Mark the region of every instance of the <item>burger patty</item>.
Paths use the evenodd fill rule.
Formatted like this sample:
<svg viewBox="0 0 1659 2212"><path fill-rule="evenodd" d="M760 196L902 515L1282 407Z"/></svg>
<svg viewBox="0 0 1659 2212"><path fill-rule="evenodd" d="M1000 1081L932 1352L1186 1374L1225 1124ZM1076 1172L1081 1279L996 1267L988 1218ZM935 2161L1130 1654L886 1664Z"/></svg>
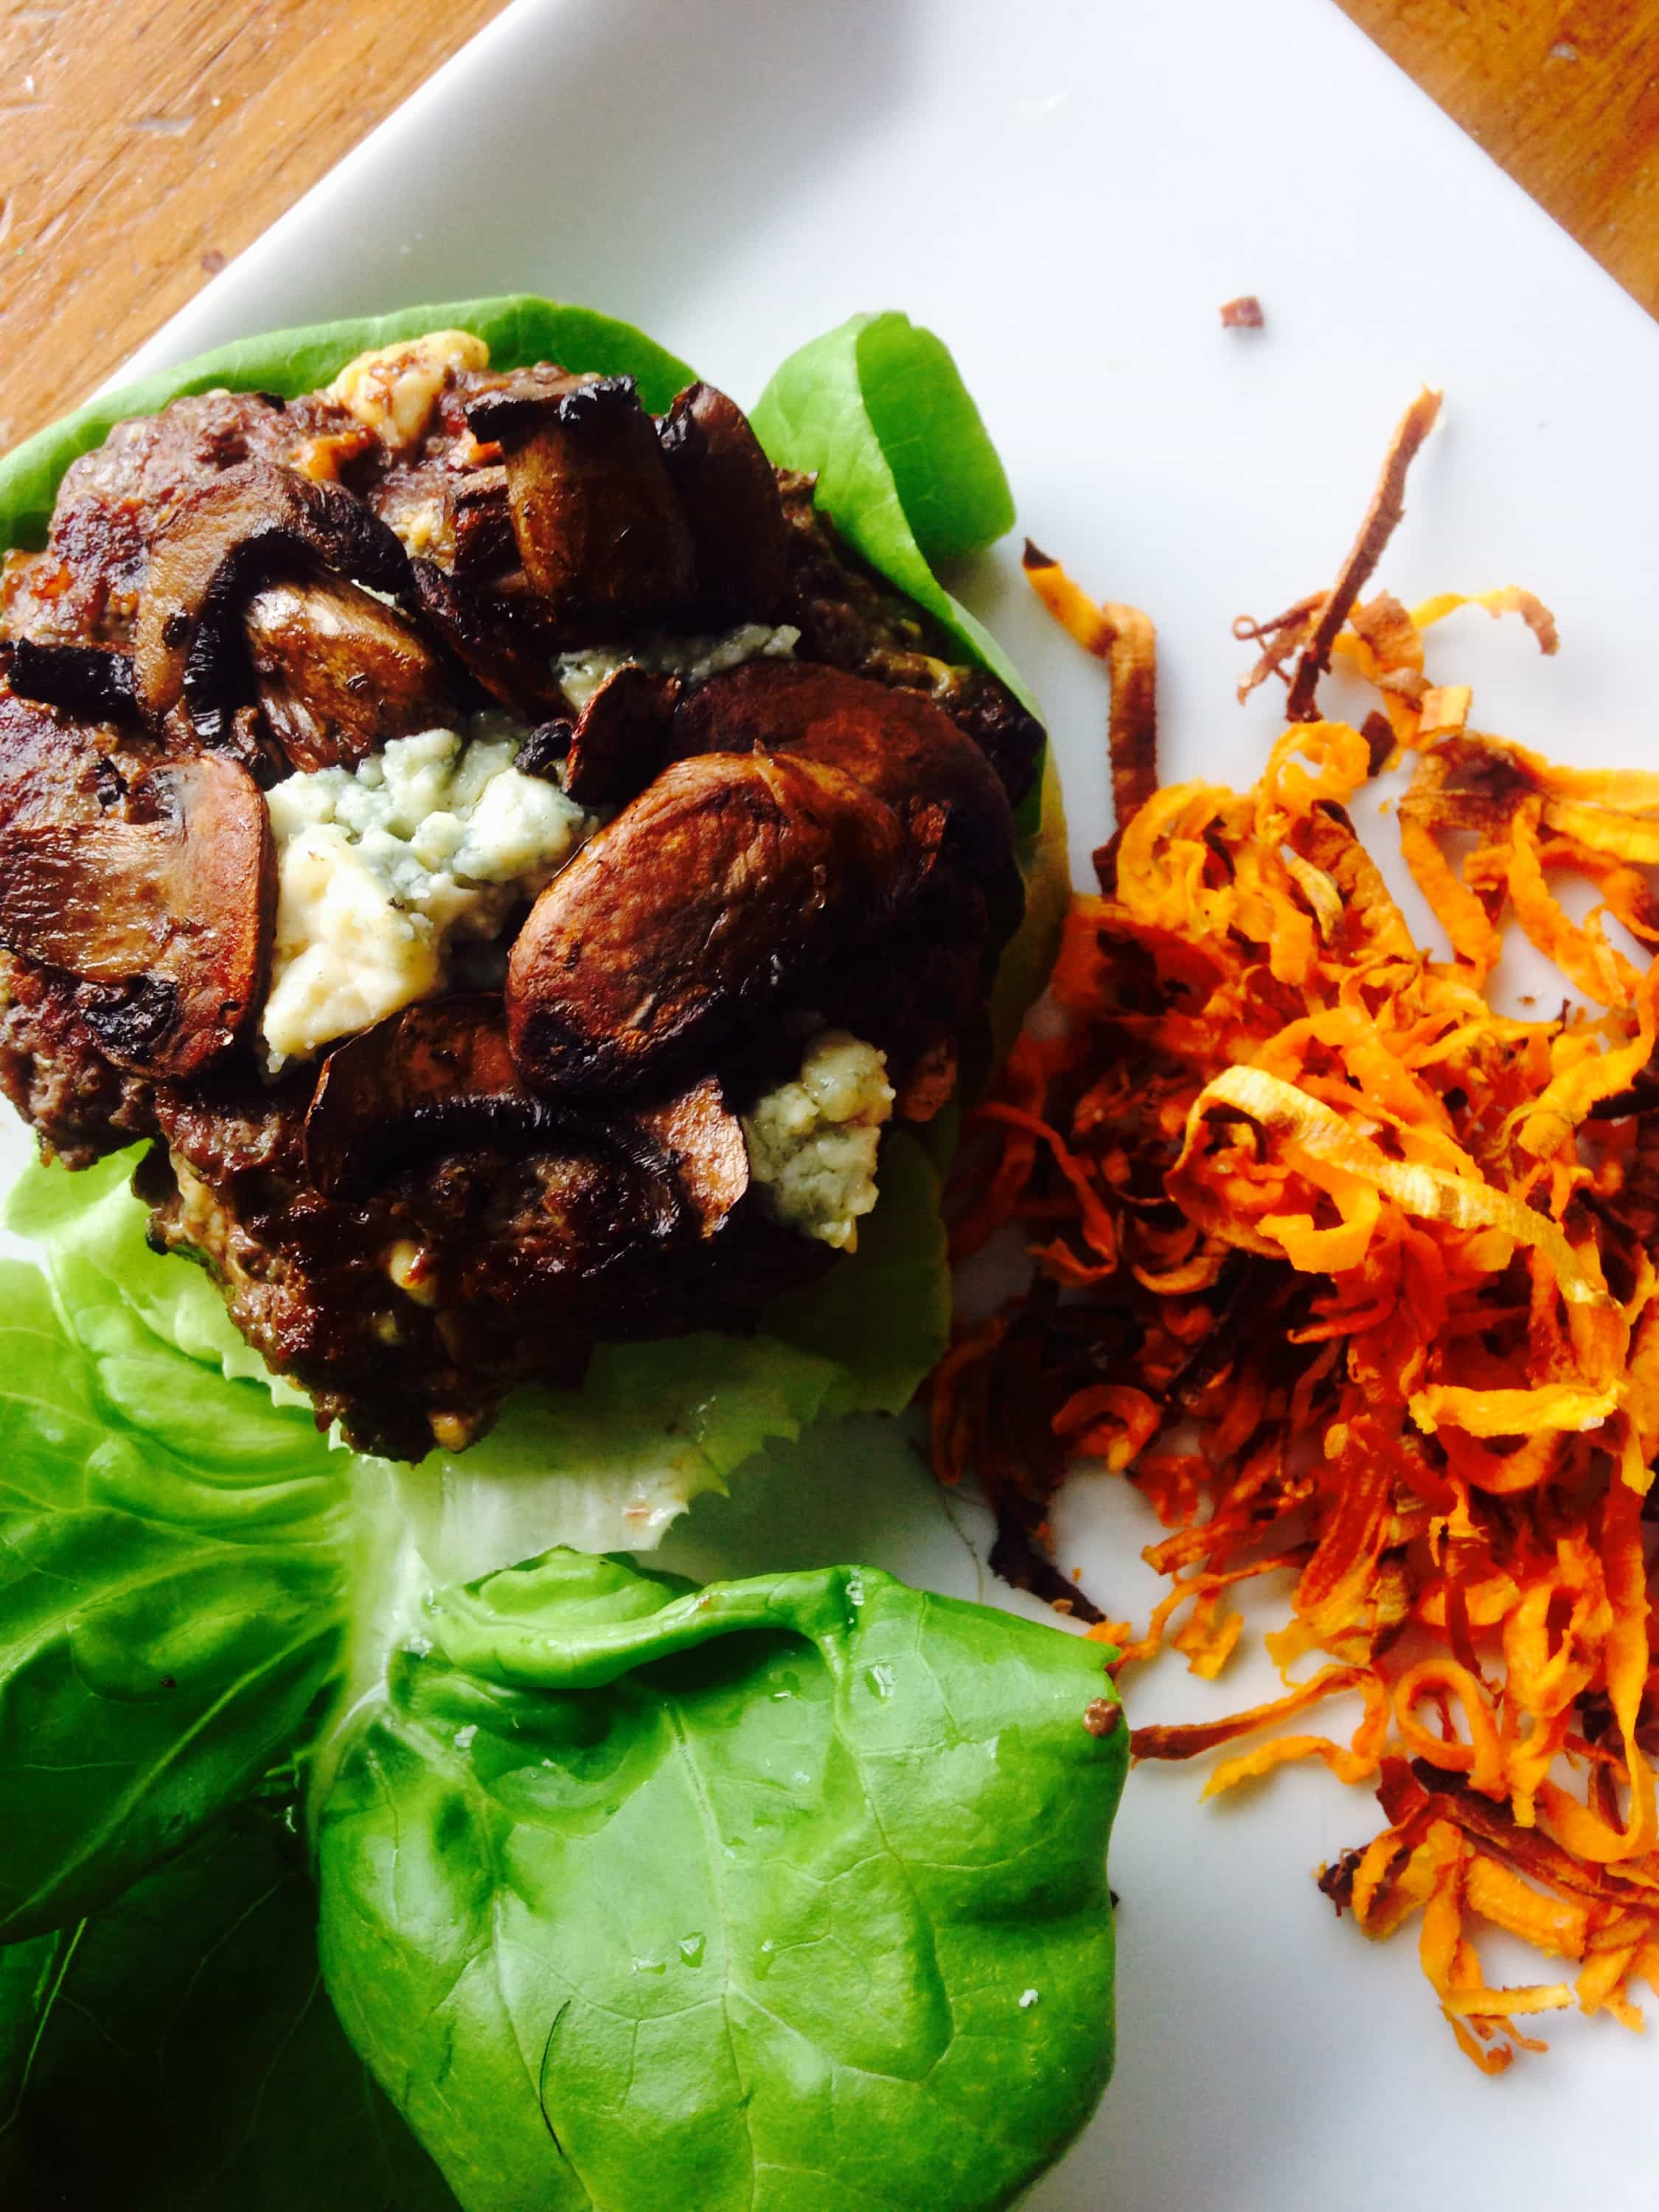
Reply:
<svg viewBox="0 0 1659 2212"><path fill-rule="evenodd" d="M627 379L569 376L550 365L500 376L453 333L371 360L305 400L210 393L123 426L66 472L45 551L8 556L0 596L0 1079L48 1152L75 1168L143 1138L154 1140L134 1185L151 1210L152 1242L206 1266L241 1333L360 1448L410 1459L479 1435L517 1382L578 1381L594 1342L753 1325L773 1297L840 1263L831 1243L792 1223L750 1160L744 1116L796 1078L806 1040L845 1035L880 1072L896 1118L925 1121L950 1096L1020 902L1011 821L1040 758L1042 732L994 677L961 663L922 617L863 569L813 508L811 479L771 470L732 402L698 385L653 419ZM541 874L488 871L462 915L454 860L425 930L434 981L382 1018L279 1051L270 1039L272 962L290 959L295 880L264 794L280 783L356 823L405 739L462 727L509 733L513 778L541 779L580 827ZM317 850L359 866L371 833L333 825Z"/></svg>

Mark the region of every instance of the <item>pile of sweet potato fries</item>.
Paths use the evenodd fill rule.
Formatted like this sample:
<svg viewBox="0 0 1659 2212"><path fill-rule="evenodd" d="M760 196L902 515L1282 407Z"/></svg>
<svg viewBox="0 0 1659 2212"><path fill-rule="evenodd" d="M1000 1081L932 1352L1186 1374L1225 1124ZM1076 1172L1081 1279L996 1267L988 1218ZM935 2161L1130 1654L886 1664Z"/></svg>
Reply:
<svg viewBox="0 0 1659 2212"><path fill-rule="evenodd" d="M952 1347L933 1386L934 1450L941 1480L975 1480L998 1516L1000 1570L1088 1618L1131 1667L1172 1643L1200 1678L1220 1676L1241 1634L1238 1585L1267 1577L1289 1607L1268 1643L1285 1695L1221 1719L1135 1731L1139 1758L1184 1759L1226 1747L1206 1795L1308 1756L1377 1794L1388 1825L1323 1875L1322 1887L1374 1938L1419 1916L1422 1964L1463 2050L1488 2072L1537 2043L1518 2022L1571 2002L1639 2027L1632 1986L1659 1987L1659 1832L1650 1751L1659 1751L1646 1504L1659 1439L1659 1065L1657 1061L1659 773L1566 769L1468 726L1469 690L1428 679L1423 633L1466 600L1361 597L1401 510L1406 471L1439 405L1425 392L1402 420L1364 526L1333 587L1238 634L1261 651L1246 685L1284 680L1290 720L1252 791L1157 783L1152 626L1135 609L1091 602L1056 563L1028 547L1029 578L1057 618L1109 665L1115 836L1095 857L1100 894L1076 898L1053 988L1064 1029L1023 1036L994 1094L972 1116L954 1231L963 1256L1015 1224L1030 1255L1029 1286ZM1143 1631L1109 1620L1048 1558L1049 1499L1079 1460L1134 1483L1166 1531L1145 1554L1170 1583ZM1413 771L1395 816L1405 860L1450 942L1449 961L1419 945L1346 811L1361 786L1402 762ZM1488 988L1510 922L1559 967L1572 1002L1524 1020L1496 1012ZM1529 1987L1489 1987L1474 1943L1481 1923L1522 1936L1558 1965ZM1334 658L1376 690L1361 726L1321 718L1316 693ZM1284 1725L1341 1692L1360 1698L1358 1726L1341 1739ZM1510 588L1478 604L1522 616L1549 653L1555 626L1536 599ZM1581 921L1557 889L1577 878L1596 901Z"/></svg>

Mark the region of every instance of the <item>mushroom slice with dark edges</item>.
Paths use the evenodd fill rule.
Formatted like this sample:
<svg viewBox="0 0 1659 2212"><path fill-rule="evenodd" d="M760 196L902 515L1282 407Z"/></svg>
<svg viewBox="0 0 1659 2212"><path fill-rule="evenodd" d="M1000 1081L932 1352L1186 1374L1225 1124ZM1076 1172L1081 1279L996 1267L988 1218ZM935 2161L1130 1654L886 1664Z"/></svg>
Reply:
<svg viewBox="0 0 1659 2212"><path fill-rule="evenodd" d="M449 574L428 559L416 558L410 565L415 602L421 617L479 686L498 702L534 720L549 715L568 715L570 706L552 673L553 660L562 642L552 623L544 600L481 589L477 584Z"/></svg>
<svg viewBox="0 0 1659 2212"><path fill-rule="evenodd" d="M252 702L256 685L242 622L249 599L280 577L332 574L399 596L410 588L408 558L396 536L365 504L336 484L314 481L273 464L252 461L232 469L183 497L154 541L134 629L136 688L144 714L158 726L181 703L196 738L208 746L229 743L235 711Z"/></svg>
<svg viewBox="0 0 1659 2212"><path fill-rule="evenodd" d="M266 722L289 763L301 771L355 764L392 738L433 727L453 726L458 711L436 653L407 619L368 592L339 578L272 582L257 592L247 604L242 622Z"/></svg>
<svg viewBox="0 0 1659 2212"><path fill-rule="evenodd" d="M1012 811L1000 779L980 750L940 707L917 692L896 689L823 665L763 657L713 677L682 698L676 714L673 750L678 757L756 750L814 761L838 769L907 817L916 803L945 802L951 810L952 841L976 874L990 878L1006 867L1014 836Z"/></svg>
<svg viewBox="0 0 1659 2212"><path fill-rule="evenodd" d="M525 1082L554 1097L623 1091L666 1081L766 1006L796 974L881 932L903 886L908 859L904 834L893 811L850 778L815 763L788 757L721 755L673 763L598 835L540 896L511 951L506 994L514 1060Z"/></svg>
<svg viewBox="0 0 1659 2212"><path fill-rule="evenodd" d="M455 574L470 575L496 574L514 566L518 554L512 526L505 465L497 463L467 470L446 488L452 562Z"/></svg>
<svg viewBox="0 0 1659 2212"><path fill-rule="evenodd" d="M617 668L599 685L582 709L573 731L564 763L563 785L569 798L586 808L622 805L642 791L661 768L668 750L680 685L678 678L629 663Z"/></svg>
<svg viewBox="0 0 1659 2212"><path fill-rule="evenodd" d="M319 1187L331 1196L361 1199L421 1160L465 1151L592 1155L622 1169L658 1236L694 1230L699 1238L711 1236L749 1190L749 1158L740 1122L725 1108L720 1084L709 1076L666 1103L623 1116L552 1104L522 1088L512 1060L502 1001L492 994L471 994L426 1001L404 1010L333 1050L325 1064L303 1125L306 1164Z"/></svg>
<svg viewBox="0 0 1659 2212"><path fill-rule="evenodd" d="M719 620L773 620L782 606L788 584L789 537L776 477L744 414L726 394L699 381L678 395L660 427L661 447L695 544L699 599Z"/></svg>
<svg viewBox="0 0 1659 2212"><path fill-rule="evenodd" d="M355 1194L385 1183L419 1158L473 1148L520 1149L554 1143L568 1133L569 1116L522 1088L513 1063L501 1001L489 994L469 994L421 1002L394 1014L336 1048L325 1060L303 1126L307 1167L320 1188L331 1195Z"/></svg>
<svg viewBox="0 0 1659 2212"><path fill-rule="evenodd" d="M76 720L63 719L49 708L0 688L0 826L16 822L65 823L79 820L96 820L125 788L123 775L141 772L145 763L124 755L112 756L93 729Z"/></svg>
<svg viewBox="0 0 1659 2212"><path fill-rule="evenodd" d="M523 568L533 588L551 602L556 619L591 623L594 634L690 604L696 586L692 533L674 490L653 420L643 410L632 377L574 376L545 368L520 372L470 402L466 419L477 439L500 443L504 453L510 514Z"/></svg>
<svg viewBox="0 0 1659 2212"><path fill-rule="evenodd" d="M751 1177L750 1158L741 1123L726 1105L720 1081L708 1075L661 1105L641 1111L636 1118L646 1132L663 1150L674 1168L684 1196L705 1239L714 1235L750 1190Z"/></svg>
<svg viewBox="0 0 1659 2212"><path fill-rule="evenodd" d="M198 1075L236 1042L254 1008L264 979L275 899L274 854L266 808L251 777L235 763L206 755L155 766L133 781L123 816L63 823L14 823L0 832L0 943L31 960L61 969L85 987L76 1003L112 1062L157 1078L180 1080Z"/></svg>
<svg viewBox="0 0 1659 2212"><path fill-rule="evenodd" d="M40 642L25 637L17 639L5 649L8 678L14 693L20 698L58 708L82 720L126 724L137 717L131 657L98 647Z"/></svg>

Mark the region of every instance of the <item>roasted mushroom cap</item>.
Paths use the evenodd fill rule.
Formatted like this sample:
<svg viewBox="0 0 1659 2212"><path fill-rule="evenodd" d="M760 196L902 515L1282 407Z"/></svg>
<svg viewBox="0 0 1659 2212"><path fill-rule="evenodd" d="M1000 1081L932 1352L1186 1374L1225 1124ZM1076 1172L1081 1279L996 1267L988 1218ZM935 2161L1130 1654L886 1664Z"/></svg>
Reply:
<svg viewBox="0 0 1659 2212"><path fill-rule="evenodd" d="M184 1080L199 1074L233 1046L252 1015L263 981L275 898L274 859L266 808L246 771L217 757L204 756L156 766L133 782L123 816L66 822L15 822L0 833L0 943L30 959L61 969L85 986L78 1006L114 1063L159 1078Z"/></svg>
<svg viewBox="0 0 1659 2212"><path fill-rule="evenodd" d="M781 609L788 585L789 537L775 475L743 411L725 393L698 382L679 393L661 425L662 450L695 544L699 602L717 619L773 619Z"/></svg>
<svg viewBox="0 0 1659 2212"><path fill-rule="evenodd" d="M130 656L99 647L69 644L41 643L21 637L5 648L7 672L12 691L21 698L59 708L83 720L125 723L137 716L133 664Z"/></svg>
<svg viewBox="0 0 1659 2212"><path fill-rule="evenodd" d="M801 981L791 1000L831 1027L847 1028L884 1053L898 1118L915 1124L931 1120L956 1090L960 1042L971 1030L982 995L984 960L988 936L986 899L965 870L947 864L933 870L894 927L878 945L849 950Z"/></svg>
<svg viewBox="0 0 1659 2212"><path fill-rule="evenodd" d="M506 995L514 1060L526 1083L554 1097L624 1091L668 1080L768 1004L789 980L841 947L869 941L882 930L906 872L905 836L892 811L840 772L801 759L724 755L674 763L589 843L540 896L511 952Z"/></svg>
<svg viewBox="0 0 1659 2212"><path fill-rule="evenodd" d="M335 484L318 483L270 463L252 462L234 468L183 497L152 544L135 628L135 684L142 708L157 726L181 702L198 741L213 747L230 743L234 714L254 697L254 678L242 621L248 599L277 577L314 575L319 570L399 595L409 589L408 562L400 542L366 505Z"/></svg>
<svg viewBox="0 0 1659 2212"><path fill-rule="evenodd" d="M498 574L512 566L517 556L507 492L507 471L502 464L470 469L453 479L445 491L452 563L456 574L474 576Z"/></svg>
<svg viewBox="0 0 1659 2212"><path fill-rule="evenodd" d="M625 803L643 790L660 769L667 754L680 686L678 678L627 663L607 676L584 706L569 740L563 781L568 795L584 807L614 807Z"/></svg>
<svg viewBox="0 0 1659 2212"><path fill-rule="evenodd" d="M304 1123L306 1166L320 1188L331 1194L357 1194L386 1182L419 1158L485 1146L519 1148L556 1139L568 1119L521 1087L512 1060L501 1002L488 994L467 994L417 1003L338 1046L325 1060Z"/></svg>
<svg viewBox="0 0 1659 2212"><path fill-rule="evenodd" d="M812 760L839 769L907 817L916 806L943 802L951 809L953 842L976 873L993 877L1006 864L1014 833L1012 813L1001 781L979 749L944 710L919 693L896 689L825 665L764 657L712 678L682 698L676 714L673 750L679 756L753 750Z"/></svg>
<svg viewBox="0 0 1659 2212"><path fill-rule="evenodd" d="M642 410L632 377L576 376L546 368L517 373L471 402L466 419L477 439L499 442L505 456L510 514L523 568L533 588L550 601L556 620L588 623L594 635L689 603L694 592L695 562L691 532L676 495L652 418Z"/></svg>
<svg viewBox="0 0 1659 2212"><path fill-rule="evenodd" d="M64 720L46 707L0 690L0 825L15 822L64 822L96 817L123 787L120 774L93 729Z"/></svg>
<svg viewBox="0 0 1659 2212"><path fill-rule="evenodd" d="M411 623L369 592L337 578L279 581L258 591L247 604L242 623L266 722L289 761L299 770L355 764L387 741L420 729L453 726L458 713L436 654Z"/></svg>
<svg viewBox="0 0 1659 2212"><path fill-rule="evenodd" d="M419 614L480 687L501 703L531 718L568 713L568 704L552 674L553 659L565 641L555 627L546 604L532 597L491 591L446 572L428 559L416 559L410 568L413 594Z"/></svg>
<svg viewBox="0 0 1659 2212"><path fill-rule="evenodd" d="M665 1103L639 1112L637 1121L648 1137L661 1148L674 1170L684 1198L702 1239L713 1237L750 1190L750 1163L741 1123L726 1107L718 1079L705 1077Z"/></svg>
<svg viewBox="0 0 1659 2212"><path fill-rule="evenodd" d="M332 1196L362 1197L422 1159L472 1151L537 1152L599 1158L625 1179L633 1203L615 1217L613 1230L637 1231L642 1219L654 1235L713 1236L748 1192L750 1170L740 1122L726 1109L718 1082L709 1076L665 1103L624 1115L552 1104L521 1087L513 1063L501 1000L477 993L421 1003L390 1018L334 1050L325 1062L304 1123L305 1162L319 1188ZM615 1259L614 1237L586 1255L586 1265L599 1267Z"/></svg>

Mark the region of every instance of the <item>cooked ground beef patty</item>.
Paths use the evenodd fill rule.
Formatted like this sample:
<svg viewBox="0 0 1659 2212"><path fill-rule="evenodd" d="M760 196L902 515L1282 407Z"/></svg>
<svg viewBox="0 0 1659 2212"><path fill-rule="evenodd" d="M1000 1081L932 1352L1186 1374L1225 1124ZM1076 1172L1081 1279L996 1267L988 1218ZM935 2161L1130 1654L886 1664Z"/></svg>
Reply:
<svg viewBox="0 0 1659 2212"><path fill-rule="evenodd" d="M489 370L477 342L449 333L366 360L303 400L212 392L119 427L65 474L45 551L9 556L0 592L0 1082L48 1151L74 1168L144 1137L154 1140L137 1179L158 1243L204 1262L244 1334L360 1447L410 1458L478 1435L517 1382L577 1380L594 1340L752 1325L773 1297L832 1266L868 1195L816 1235L801 1231L819 1181L872 1160L884 1117L927 1121L949 1096L1019 902L1011 815L1035 775L1042 732L1013 699L858 564L814 510L811 479L771 470L736 406L699 385L653 419L627 379ZM785 1208L750 1160L744 1116L778 1096L766 1127L819 1146Z"/></svg>

